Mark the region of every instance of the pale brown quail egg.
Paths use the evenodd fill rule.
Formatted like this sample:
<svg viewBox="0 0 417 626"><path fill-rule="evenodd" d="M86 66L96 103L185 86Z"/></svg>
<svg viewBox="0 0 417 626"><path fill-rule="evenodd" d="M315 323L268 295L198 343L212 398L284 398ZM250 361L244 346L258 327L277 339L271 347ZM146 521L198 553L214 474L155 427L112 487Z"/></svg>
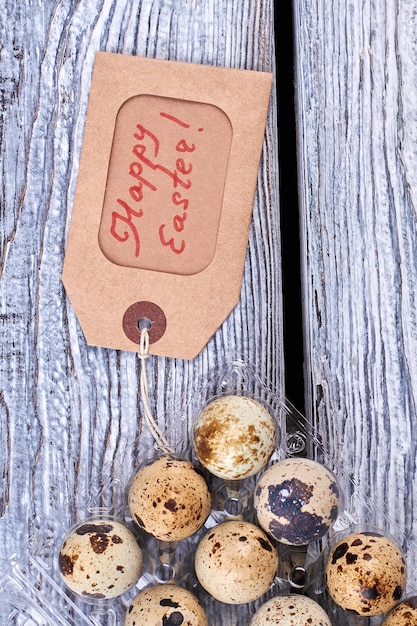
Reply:
<svg viewBox="0 0 417 626"><path fill-rule="evenodd" d="M226 480L233 480L244 479L257 473L266 465L276 446L276 429L274 420L269 412L258 402L249 397L236 395L226 395L218 398L209 403L202 411L198 417L194 429L194 447L198 458L202 465L213 475Z"/></svg>
<svg viewBox="0 0 417 626"><path fill-rule="evenodd" d="M208 626L208 621L204 609L195 596L187 590L174 584L160 584L144 589L134 598L128 608L125 619L125 626Z"/></svg>
<svg viewBox="0 0 417 626"><path fill-rule="evenodd" d="M128 497L130 512L136 524L148 533L161 540L175 542L189 537L199 530L204 523L209 514L211 505L211 496L204 478L189 461L165 457L161 457L145 465L138 471L130 485Z"/></svg>
<svg viewBox="0 0 417 626"><path fill-rule="evenodd" d="M248 522L234 520L221 523L209 530L198 545L195 556L195 568L197 577L201 585L212 597L221 602L229 604L240 604L250 602L259 598L268 590L274 579L278 566L278 556L275 548L265 533L255 525Z"/></svg>
<svg viewBox="0 0 417 626"><path fill-rule="evenodd" d="M61 547L59 555L59 569L67 586L76 593L88 598L114 598L122 594L134 585L141 573L142 565L142 552L133 533L122 523L108 519L99 518L86 521L76 526L66 537Z"/></svg>
<svg viewBox="0 0 417 626"><path fill-rule="evenodd" d="M325 569L325 576L329 592L336 604L353 614L364 616L372 616L384 613L392 608L401 599L406 583L406 565L402 552L390 539L383 535L375 532L363 531L365 532L354 532L339 540L330 552Z"/></svg>
<svg viewBox="0 0 417 626"><path fill-rule="evenodd" d="M278 462L270 466L260 478L255 488L254 504L259 524L267 532L280 542L292 545L304 545L320 538L327 532L337 518L342 505L341 493L337 480L330 470L318 462L304 458L290 458Z"/></svg>
<svg viewBox="0 0 417 626"><path fill-rule="evenodd" d="M264 603L257 611L250 622L250 626L332 626L330 619L321 606L309 597L297 594L290 594L292 595L277 596Z"/></svg>
<svg viewBox="0 0 417 626"><path fill-rule="evenodd" d="M382 622L382 626L417 626L417 596L410 596L399 603L396 607L392 609Z"/></svg>

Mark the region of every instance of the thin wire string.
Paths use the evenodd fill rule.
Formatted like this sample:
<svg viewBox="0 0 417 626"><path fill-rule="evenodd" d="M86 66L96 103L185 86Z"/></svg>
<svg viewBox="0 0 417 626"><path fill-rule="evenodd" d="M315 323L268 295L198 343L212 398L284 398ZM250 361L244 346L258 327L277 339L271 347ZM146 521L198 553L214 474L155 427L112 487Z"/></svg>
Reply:
<svg viewBox="0 0 417 626"><path fill-rule="evenodd" d="M140 383L141 398L143 404L145 420L159 448L166 453L172 453L172 449L168 441L163 434L157 422L153 416L150 406L148 380L146 363L149 356L149 333L147 327L141 330L139 350L138 356L141 362Z"/></svg>

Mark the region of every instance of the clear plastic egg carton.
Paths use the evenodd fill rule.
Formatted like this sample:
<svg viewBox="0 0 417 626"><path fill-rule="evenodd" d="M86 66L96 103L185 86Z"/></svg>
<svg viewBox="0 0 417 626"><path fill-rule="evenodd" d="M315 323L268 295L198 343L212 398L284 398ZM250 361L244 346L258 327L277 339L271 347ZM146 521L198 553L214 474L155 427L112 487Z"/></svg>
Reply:
<svg viewBox="0 0 417 626"><path fill-rule="evenodd" d="M376 626L382 623L382 617L364 618L353 616L337 607L327 593L323 574L326 552L339 533L361 523L370 524L394 536L400 546L407 540L410 549L415 550L415 545L410 546L410 539L398 535L393 521L387 515L375 510L363 495L349 472L349 467L339 450L336 458L331 458L313 427L288 401L282 399L269 382L261 379L253 366L241 358L229 358L220 366L214 368L207 378L195 381L195 386L176 410L158 418L159 424L165 424L164 435L177 456L198 463L192 444L193 425L203 406L214 398L223 395L249 395L265 406L274 417L278 434L276 447L268 465L285 458L300 456L319 461L335 473L344 496L344 509L331 529L322 539L303 546L290 546L276 543L279 556L278 572L268 592L256 601L240 605L223 604L213 599L200 585L194 570L194 554L199 541L209 529L226 520L241 519L256 523L253 501L255 485L259 475L231 483L215 478L200 467L208 482L212 497L212 510L203 527L189 538L170 545L147 535L133 522L127 503L127 492L130 480L140 466L161 454L144 424L140 438L123 449L110 467L104 467L93 491L79 494L75 502L77 514L74 523L98 517L110 517L124 522L137 536L144 556L142 573L136 584L126 593L113 600L84 599L71 592L63 582L58 565L59 548L69 529L63 529L60 536L33 538L24 554L12 556L0 569L0 623L5 625L47 626L123 626L126 611L135 595L144 588L159 583L173 582L193 592L204 606L210 626L245 626L259 607L270 597L291 593L302 593L315 600L326 610L334 626ZM409 584L405 592L410 595L415 591ZM416 580L415 572L409 572L409 580Z"/></svg>

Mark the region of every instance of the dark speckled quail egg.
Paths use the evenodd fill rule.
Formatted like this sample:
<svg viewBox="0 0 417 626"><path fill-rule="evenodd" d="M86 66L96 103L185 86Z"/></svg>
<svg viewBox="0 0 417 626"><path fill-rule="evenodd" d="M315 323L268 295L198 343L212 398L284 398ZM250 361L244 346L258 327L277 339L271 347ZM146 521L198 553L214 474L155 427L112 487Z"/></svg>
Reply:
<svg viewBox="0 0 417 626"><path fill-rule="evenodd" d="M274 420L268 411L258 402L246 396L232 395L226 395L218 398L209 403L202 411L196 421L194 429L194 447L198 458L202 465L212 474L224 480L233 480L244 479L256 474L266 465L276 446L276 430Z"/></svg>
<svg viewBox="0 0 417 626"><path fill-rule="evenodd" d="M332 626L330 619L320 605L309 597L297 594L278 596L271 599L264 603L258 610L252 618L249 626Z"/></svg>
<svg viewBox="0 0 417 626"><path fill-rule="evenodd" d="M66 584L72 591L85 597L109 599L114 598L122 594L134 585L141 574L142 564L142 552L133 533L123 524L117 521L101 519L92 519L77 525L66 537L61 547L59 555L59 568Z"/></svg>
<svg viewBox="0 0 417 626"><path fill-rule="evenodd" d="M199 530L204 523L209 514L211 505L211 496L206 482L204 478L189 461L167 457L162 457L148 463L139 470L131 482L128 496L130 513L138 526L158 539L165 541L179 541L189 537Z"/></svg>
<svg viewBox="0 0 417 626"><path fill-rule="evenodd" d="M325 569L325 576L328 590L335 603L351 613L361 616L370 616L379 615L391 609L401 598L406 582L406 564L401 550L388 538L381 533L367 532L354 532L339 540L337 544L333 547L328 557Z"/></svg>
<svg viewBox="0 0 417 626"><path fill-rule="evenodd" d="M125 626L207 626L208 622L204 609L194 595L186 589L173 584L159 584L145 589L138 594L132 601L127 611L125 619Z"/></svg>
<svg viewBox="0 0 417 626"><path fill-rule="evenodd" d="M222 523L210 529L200 542L197 548L195 556L195 569L198 580L202 586L212 597L221 602L229 604L240 604L250 602L259 598L268 590L274 579L278 566L278 557L277 552L267 536L260 528L248 522L232 520Z"/></svg>
<svg viewBox="0 0 417 626"><path fill-rule="evenodd" d="M412 596L407 598L406 598L390 611L383 621L382 626L417 626L417 596Z"/></svg>
<svg viewBox="0 0 417 626"><path fill-rule="evenodd" d="M304 458L290 458L278 462L270 466L260 478L255 488L254 504L259 524L267 532L280 542L291 545L304 545L320 538L326 533L337 518L342 505L341 493L336 478L330 470L316 461Z"/></svg>

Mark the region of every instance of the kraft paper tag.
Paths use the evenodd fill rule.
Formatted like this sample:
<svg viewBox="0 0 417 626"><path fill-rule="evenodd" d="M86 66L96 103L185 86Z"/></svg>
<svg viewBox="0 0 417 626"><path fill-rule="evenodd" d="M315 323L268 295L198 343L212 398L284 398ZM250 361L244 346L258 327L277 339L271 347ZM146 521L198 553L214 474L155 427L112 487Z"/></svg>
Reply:
<svg viewBox="0 0 417 626"><path fill-rule="evenodd" d="M67 292L89 344L124 350L138 350L141 323L150 322L150 353L189 360L195 357L237 304L239 297L272 78L268 73L148 59L98 52L95 59L77 186L62 278Z"/></svg>

